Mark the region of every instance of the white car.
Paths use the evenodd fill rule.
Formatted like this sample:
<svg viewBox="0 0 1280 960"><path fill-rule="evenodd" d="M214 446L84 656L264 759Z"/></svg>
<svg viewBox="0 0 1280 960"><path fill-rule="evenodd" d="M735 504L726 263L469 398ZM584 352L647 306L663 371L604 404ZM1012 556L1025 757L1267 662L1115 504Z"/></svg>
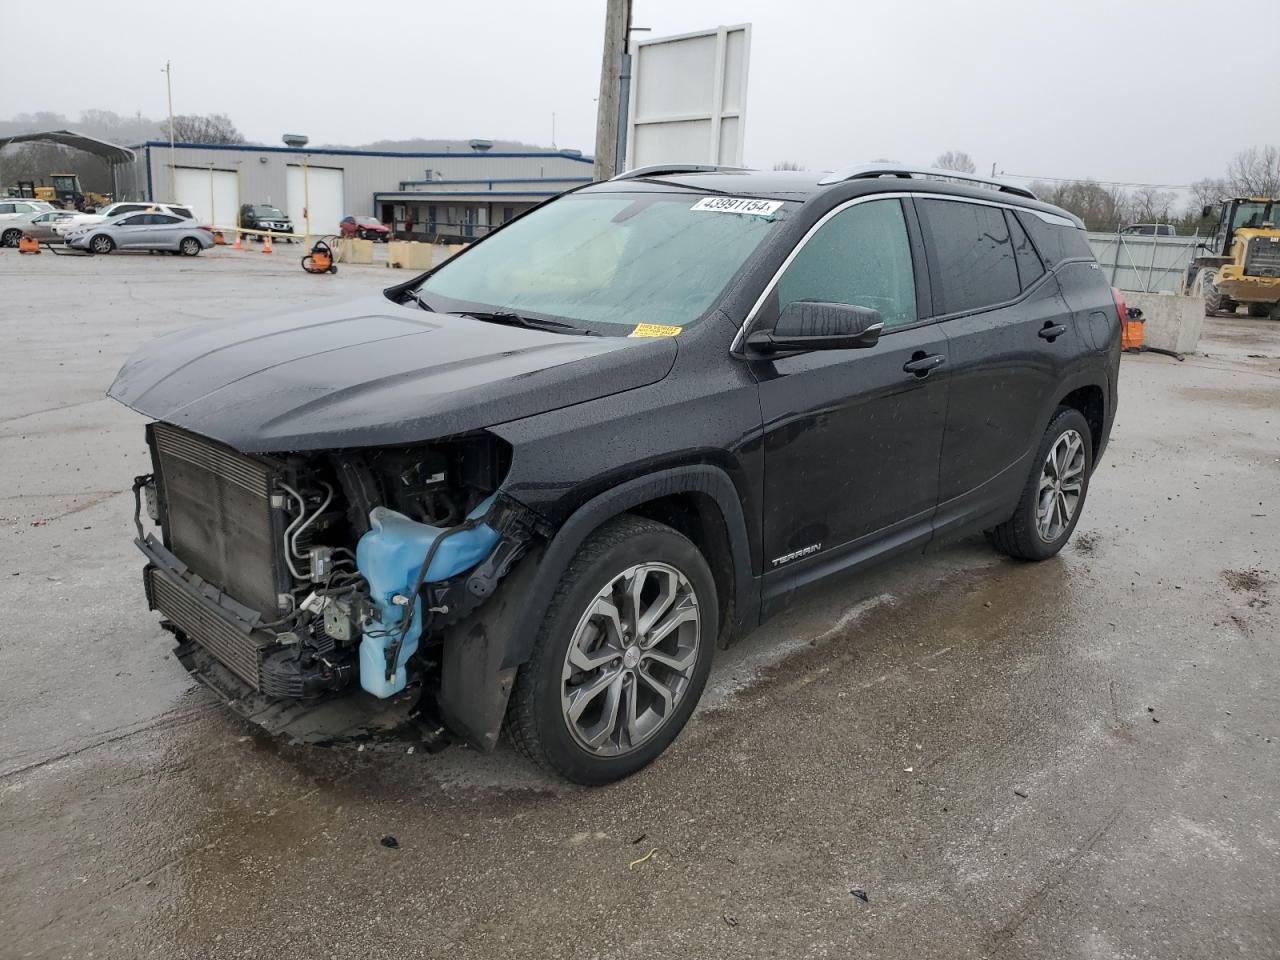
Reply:
<svg viewBox="0 0 1280 960"><path fill-rule="evenodd" d="M25 198L0 198L0 229L6 222L25 218L29 215L54 211L56 207L48 202Z"/></svg>
<svg viewBox="0 0 1280 960"><path fill-rule="evenodd" d="M54 226L55 232L65 237L69 233L83 227L104 222L115 217L131 213L146 212L166 213L184 219L194 219L193 213L189 205L146 201L119 201L104 207L101 211L92 214L80 213Z"/></svg>

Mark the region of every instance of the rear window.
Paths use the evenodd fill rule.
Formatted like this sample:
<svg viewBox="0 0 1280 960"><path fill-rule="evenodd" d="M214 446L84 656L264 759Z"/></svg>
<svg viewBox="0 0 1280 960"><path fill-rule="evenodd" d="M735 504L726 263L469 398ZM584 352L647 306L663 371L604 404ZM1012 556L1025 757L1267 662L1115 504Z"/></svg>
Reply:
<svg viewBox="0 0 1280 960"><path fill-rule="evenodd" d="M946 314L975 310L1016 299L1021 290L1010 233L1001 208L949 200L918 200L917 205L921 215L923 229L932 254L931 271L935 293L935 312Z"/></svg>
<svg viewBox="0 0 1280 960"><path fill-rule="evenodd" d="M1064 260L1085 258L1092 259L1092 253L1084 231L1072 225L1048 223L1032 211L1019 210L1016 217L1030 236L1044 262L1051 267Z"/></svg>

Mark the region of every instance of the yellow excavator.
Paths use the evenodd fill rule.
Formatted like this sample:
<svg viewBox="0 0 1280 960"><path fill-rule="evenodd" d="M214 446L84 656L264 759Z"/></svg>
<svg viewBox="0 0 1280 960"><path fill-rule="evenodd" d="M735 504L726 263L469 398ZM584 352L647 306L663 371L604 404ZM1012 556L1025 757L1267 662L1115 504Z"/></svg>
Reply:
<svg viewBox="0 0 1280 960"><path fill-rule="evenodd" d="M1188 289L1203 296L1206 315L1211 316L1219 312L1234 313L1238 305L1245 305L1250 316L1280 319L1280 198L1239 197L1223 201L1218 210L1218 225L1214 236L1200 246L1205 252L1194 257L1188 271ZM1205 207L1202 212L1205 217L1213 216L1214 207Z"/></svg>

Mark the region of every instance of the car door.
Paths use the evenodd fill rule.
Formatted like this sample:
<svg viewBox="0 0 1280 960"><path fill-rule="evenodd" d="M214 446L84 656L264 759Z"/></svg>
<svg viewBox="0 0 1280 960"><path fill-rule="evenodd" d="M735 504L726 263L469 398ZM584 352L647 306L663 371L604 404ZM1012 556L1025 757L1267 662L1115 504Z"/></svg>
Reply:
<svg viewBox="0 0 1280 960"><path fill-rule="evenodd" d="M762 525L766 603L838 569L853 567L886 551L927 543L937 498L938 470L947 399L945 338L938 325L919 319L930 314L918 233L901 200L894 198L857 198L827 215L794 252L751 326L753 330L770 328L785 304L799 299L843 303L878 309L885 326L878 343L871 348L812 352L751 363L760 384L765 471Z"/></svg>
<svg viewBox="0 0 1280 960"><path fill-rule="evenodd" d="M914 200L929 256L933 303L943 321L949 344L950 399L942 452L938 510L935 526L939 534L1005 520L1016 503L1028 475L1029 461L1040 443L1046 412L1058 398L1051 396L1067 364L1079 354L1078 333L1054 275L1047 271L1014 211L994 203L938 197Z"/></svg>
<svg viewBox="0 0 1280 960"><path fill-rule="evenodd" d="M136 213L118 222L111 232L117 247L121 249L141 249L146 247L149 215L145 213Z"/></svg>
<svg viewBox="0 0 1280 960"><path fill-rule="evenodd" d="M153 249L176 250L184 227L187 222L178 217L168 214L154 213L148 215L150 223L148 230L148 242Z"/></svg>

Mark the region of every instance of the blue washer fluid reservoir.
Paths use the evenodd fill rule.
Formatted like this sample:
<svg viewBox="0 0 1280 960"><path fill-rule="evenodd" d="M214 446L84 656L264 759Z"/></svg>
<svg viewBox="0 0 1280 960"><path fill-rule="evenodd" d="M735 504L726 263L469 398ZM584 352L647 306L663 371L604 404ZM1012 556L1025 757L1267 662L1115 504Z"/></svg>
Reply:
<svg viewBox="0 0 1280 960"><path fill-rule="evenodd" d="M393 603L394 596L408 596L431 546L447 529L414 521L404 514L379 506L370 512L370 529L358 541L356 553L358 570L368 581L371 599L378 610L382 621L366 631L359 648L360 683L364 690L383 699L402 691L406 684L405 664L417 648L422 629L423 615L421 597L414 598L412 620L397 657L393 679L387 680L387 652L398 640L408 606ZM445 538L435 553L424 582L440 582L475 566L489 554L500 535L485 523ZM469 514L468 520L485 516L495 497L491 494Z"/></svg>

